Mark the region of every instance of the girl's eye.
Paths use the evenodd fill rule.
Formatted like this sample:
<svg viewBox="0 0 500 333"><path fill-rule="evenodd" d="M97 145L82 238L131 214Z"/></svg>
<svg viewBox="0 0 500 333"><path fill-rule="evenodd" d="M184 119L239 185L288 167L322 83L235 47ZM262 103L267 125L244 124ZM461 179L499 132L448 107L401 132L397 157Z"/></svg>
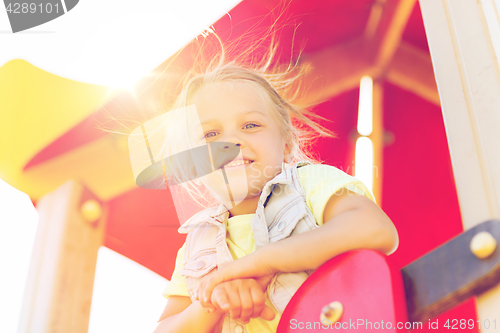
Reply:
<svg viewBox="0 0 500 333"><path fill-rule="evenodd" d="M205 134L204 138L208 138L213 137L216 135L216 132L209 132Z"/></svg>
<svg viewBox="0 0 500 333"><path fill-rule="evenodd" d="M258 127L260 126L254 123L248 123L250 124L246 124L244 127L245 129L249 129L257 127Z"/></svg>
<svg viewBox="0 0 500 333"><path fill-rule="evenodd" d="M206 139L215 137L219 133L212 131L210 131L205 134L203 138ZM253 123L249 123L243 126L244 129L250 129L258 127L260 127L260 125Z"/></svg>

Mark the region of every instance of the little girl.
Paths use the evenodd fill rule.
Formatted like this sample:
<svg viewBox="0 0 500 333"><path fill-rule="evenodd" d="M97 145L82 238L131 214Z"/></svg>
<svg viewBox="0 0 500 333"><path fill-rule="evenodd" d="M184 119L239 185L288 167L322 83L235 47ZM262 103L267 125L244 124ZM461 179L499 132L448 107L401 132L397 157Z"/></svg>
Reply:
<svg viewBox="0 0 500 333"><path fill-rule="evenodd" d="M186 83L177 105L194 105L198 115L202 138L193 137L188 140L209 145L214 142L227 143L239 148L239 156L212 173L191 181L206 187L219 204L194 215L181 226L178 232L187 233L186 242L178 252L175 270L164 292L168 301L155 332L226 332L243 333L276 332L281 313L295 292L312 272L330 259L344 252L360 248L374 249L389 255L396 250L398 242L397 231L389 218L376 204L371 192L358 180L334 167L314 163L305 150L304 124L321 134L326 135L327 131L304 115L304 111L293 105L279 93L272 81L282 77L272 76L231 63L220 65L194 77Z"/></svg>

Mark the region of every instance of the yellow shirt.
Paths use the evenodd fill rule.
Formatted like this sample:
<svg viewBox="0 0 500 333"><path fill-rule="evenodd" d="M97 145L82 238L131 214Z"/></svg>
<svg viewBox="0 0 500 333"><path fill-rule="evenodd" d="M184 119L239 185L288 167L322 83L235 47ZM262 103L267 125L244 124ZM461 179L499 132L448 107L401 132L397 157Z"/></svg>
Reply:
<svg viewBox="0 0 500 333"><path fill-rule="evenodd" d="M323 225L323 211L330 197L339 190L346 189L368 197L375 202L375 198L362 182L338 169L334 167L326 165L317 164L304 166L297 169L300 181L304 189L306 196L306 204L313 214L318 225ZM228 219L226 243L234 260L249 254L256 250L252 231L250 226L250 222L254 214L247 214L232 217ZM175 270L162 295L167 298L172 295L189 297L189 293L186 286L185 279L180 273L184 262L184 244L178 252L176 260ZM260 318L251 319L246 328L249 333L276 332L277 327L281 316L275 310L276 314L275 320L267 321ZM268 298L265 303L274 309Z"/></svg>

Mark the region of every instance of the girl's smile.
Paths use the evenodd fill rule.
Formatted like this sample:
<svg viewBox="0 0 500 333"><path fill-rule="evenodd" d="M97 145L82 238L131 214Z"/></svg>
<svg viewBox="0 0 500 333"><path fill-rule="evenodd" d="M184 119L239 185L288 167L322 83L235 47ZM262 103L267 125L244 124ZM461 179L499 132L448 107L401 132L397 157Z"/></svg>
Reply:
<svg viewBox="0 0 500 333"><path fill-rule="evenodd" d="M237 158L230 162L222 166L225 168L237 167L238 166L244 165L245 167L250 166L250 165L254 161L246 159L241 159Z"/></svg>

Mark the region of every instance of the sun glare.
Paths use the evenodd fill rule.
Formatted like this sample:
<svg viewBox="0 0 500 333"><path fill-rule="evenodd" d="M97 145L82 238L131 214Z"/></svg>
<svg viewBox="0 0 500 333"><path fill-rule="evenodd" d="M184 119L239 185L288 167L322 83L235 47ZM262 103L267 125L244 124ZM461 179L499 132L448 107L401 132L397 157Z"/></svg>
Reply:
<svg viewBox="0 0 500 333"><path fill-rule="evenodd" d="M358 133L362 135L367 136L371 134L373 129L373 79L369 76L363 76L360 82L359 106L358 113L358 123L357 127Z"/></svg>
<svg viewBox="0 0 500 333"><path fill-rule="evenodd" d="M355 157L355 177L362 181L367 187L371 191L373 191L373 163L374 165L373 156L373 143L369 138L365 137L361 137L356 140Z"/></svg>

